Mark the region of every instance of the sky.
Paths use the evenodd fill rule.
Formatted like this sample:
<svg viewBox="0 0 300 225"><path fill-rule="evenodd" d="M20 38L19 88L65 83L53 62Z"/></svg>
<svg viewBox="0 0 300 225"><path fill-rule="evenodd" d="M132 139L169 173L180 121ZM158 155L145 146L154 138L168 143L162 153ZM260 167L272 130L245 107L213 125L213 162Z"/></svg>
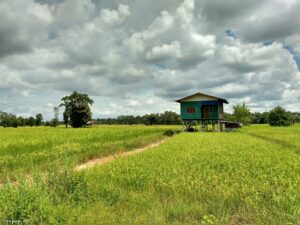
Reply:
<svg viewBox="0 0 300 225"><path fill-rule="evenodd" d="M93 118L112 117L129 114L138 115L162 112L168 110L179 112L179 105L174 100L199 92L228 99L229 103L224 110L231 113L233 104L246 103L252 112L261 112L280 105L291 111L300 111L300 1L294 0L154 0L0 0L0 110L23 116L30 116L41 112L47 120L54 117L53 107L60 104L60 99L76 90L89 95L94 101L92 108Z"/></svg>

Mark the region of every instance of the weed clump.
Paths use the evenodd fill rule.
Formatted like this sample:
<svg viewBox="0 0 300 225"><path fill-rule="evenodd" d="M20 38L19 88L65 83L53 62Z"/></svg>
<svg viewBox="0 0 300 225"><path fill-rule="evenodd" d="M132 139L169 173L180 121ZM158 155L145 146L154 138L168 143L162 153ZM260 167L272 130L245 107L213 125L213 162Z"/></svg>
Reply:
<svg viewBox="0 0 300 225"><path fill-rule="evenodd" d="M169 136L169 137L179 133L181 131L176 130L176 131L169 129L165 131L164 130L164 134L165 136Z"/></svg>

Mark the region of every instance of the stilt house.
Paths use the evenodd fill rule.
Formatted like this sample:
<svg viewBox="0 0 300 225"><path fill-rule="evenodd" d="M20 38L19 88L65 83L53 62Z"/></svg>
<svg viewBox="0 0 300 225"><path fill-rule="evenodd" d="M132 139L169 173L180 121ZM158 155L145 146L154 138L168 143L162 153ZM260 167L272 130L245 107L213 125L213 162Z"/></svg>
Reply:
<svg viewBox="0 0 300 225"><path fill-rule="evenodd" d="M176 102L180 103L180 112L181 118L184 122L184 124L189 124L193 121L198 121L201 127L201 130L205 130L208 129L208 125L211 124L214 130L216 125L218 130L223 130L222 126L222 122L224 119L224 114L223 105L224 103L228 104L228 101L226 99L222 98L201 93L198 93L176 100Z"/></svg>

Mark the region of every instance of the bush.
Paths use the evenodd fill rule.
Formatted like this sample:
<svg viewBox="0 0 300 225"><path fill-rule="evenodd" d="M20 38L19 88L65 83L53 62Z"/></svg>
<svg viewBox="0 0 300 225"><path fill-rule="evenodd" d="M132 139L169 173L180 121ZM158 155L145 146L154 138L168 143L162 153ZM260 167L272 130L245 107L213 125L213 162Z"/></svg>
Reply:
<svg viewBox="0 0 300 225"><path fill-rule="evenodd" d="M285 111L285 109L279 106L276 107L270 111L269 118L269 124L272 126L288 126L292 125L293 121L291 114L289 112Z"/></svg>
<svg viewBox="0 0 300 225"><path fill-rule="evenodd" d="M176 133L174 131L169 129L170 130L166 130L164 133L165 136L172 136Z"/></svg>
<svg viewBox="0 0 300 225"><path fill-rule="evenodd" d="M189 126L186 130L188 132L195 132L196 130L193 126Z"/></svg>
<svg viewBox="0 0 300 225"><path fill-rule="evenodd" d="M57 118L53 118L50 122L50 126L53 127L57 127L59 124L59 120Z"/></svg>
<svg viewBox="0 0 300 225"><path fill-rule="evenodd" d="M244 125L249 125L250 123L250 111L248 107L247 107L245 103L243 103L243 105L238 104L234 106L233 107L233 115L232 115L234 120L238 122L240 122Z"/></svg>
<svg viewBox="0 0 300 225"><path fill-rule="evenodd" d="M49 212L49 203L47 197L41 188L36 186L34 187L27 185L29 184L22 183L17 187L13 187L9 185L4 186L0 190L0 202L1 200L0 209L0 218L1 224L49 224L49 220L48 222L47 219Z"/></svg>

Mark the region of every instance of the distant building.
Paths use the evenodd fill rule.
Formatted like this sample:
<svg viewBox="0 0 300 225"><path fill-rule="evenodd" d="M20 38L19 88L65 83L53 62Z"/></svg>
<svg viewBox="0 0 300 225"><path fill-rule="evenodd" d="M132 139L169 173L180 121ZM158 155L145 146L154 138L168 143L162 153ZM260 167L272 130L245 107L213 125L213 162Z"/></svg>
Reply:
<svg viewBox="0 0 300 225"><path fill-rule="evenodd" d="M223 130L224 110L223 103L227 104L229 103L226 99L222 98L201 93L195 93L195 94L176 100L176 102L180 103L180 114L182 119L186 125L190 125L192 121L199 121L201 128L200 130L208 130L208 125L211 124L214 131L215 130L221 131Z"/></svg>
<svg viewBox="0 0 300 225"><path fill-rule="evenodd" d="M92 126L97 124L97 122L95 121L89 121L85 124L88 126Z"/></svg>

